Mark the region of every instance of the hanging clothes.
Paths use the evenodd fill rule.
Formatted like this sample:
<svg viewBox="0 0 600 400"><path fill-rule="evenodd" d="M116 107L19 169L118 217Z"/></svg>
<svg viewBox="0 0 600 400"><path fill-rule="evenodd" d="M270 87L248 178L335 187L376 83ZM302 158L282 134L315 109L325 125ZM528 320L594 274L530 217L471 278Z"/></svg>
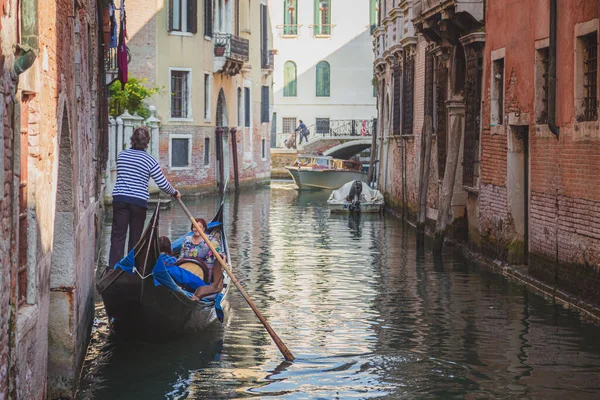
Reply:
<svg viewBox="0 0 600 400"><path fill-rule="evenodd" d="M117 53L118 78L121 82L122 86L123 91L128 80L128 58L126 42L126 15L124 3L124 0L122 0L121 9L120 32Z"/></svg>
<svg viewBox="0 0 600 400"><path fill-rule="evenodd" d="M109 47L110 49L119 47L118 46L117 24L116 13L117 9L113 1L109 6L110 26L110 32Z"/></svg>

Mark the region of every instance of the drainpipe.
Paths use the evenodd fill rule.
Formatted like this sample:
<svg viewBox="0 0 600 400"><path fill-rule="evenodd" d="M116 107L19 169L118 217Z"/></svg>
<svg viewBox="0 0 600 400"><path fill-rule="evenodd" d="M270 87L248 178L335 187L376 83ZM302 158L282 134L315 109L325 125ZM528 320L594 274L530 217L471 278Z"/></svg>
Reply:
<svg viewBox="0 0 600 400"><path fill-rule="evenodd" d="M548 100L548 126L552 133L557 136L559 135L559 128L556 124L556 56L557 22L557 0L550 0L549 50L549 61L548 70L549 77Z"/></svg>
<svg viewBox="0 0 600 400"><path fill-rule="evenodd" d="M20 7L20 42L17 46L18 51L14 63L14 69L18 76L26 71L32 66L36 59L39 51L38 32L38 0L22 0Z"/></svg>

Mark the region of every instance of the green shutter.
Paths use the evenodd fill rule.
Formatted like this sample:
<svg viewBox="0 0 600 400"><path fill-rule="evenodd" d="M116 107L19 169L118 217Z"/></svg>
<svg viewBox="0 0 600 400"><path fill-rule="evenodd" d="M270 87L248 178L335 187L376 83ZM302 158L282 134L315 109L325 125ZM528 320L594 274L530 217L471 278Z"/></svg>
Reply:
<svg viewBox="0 0 600 400"><path fill-rule="evenodd" d="M325 61L322 61L317 64L316 71L316 97L330 97L330 67L329 63Z"/></svg>
<svg viewBox="0 0 600 400"><path fill-rule="evenodd" d="M377 24L377 8L378 0L370 0L370 31L372 35L374 33L373 32Z"/></svg>
<svg viewBox="0 0 600 400"><path fill-rule="evenodd" d="M284 65L284 97L297 97L297 89L296 80L297 76L296 65L293 61L287 61Z"/></svg>
<svg viewBox="0 0 600 400"><path fill-rule="evenodd" d="M284 0L284 35L297 35L297 28L298 20L297 22L298 8L298 4L297 0ZM290 10L290 6L294 7Z"/></svg>

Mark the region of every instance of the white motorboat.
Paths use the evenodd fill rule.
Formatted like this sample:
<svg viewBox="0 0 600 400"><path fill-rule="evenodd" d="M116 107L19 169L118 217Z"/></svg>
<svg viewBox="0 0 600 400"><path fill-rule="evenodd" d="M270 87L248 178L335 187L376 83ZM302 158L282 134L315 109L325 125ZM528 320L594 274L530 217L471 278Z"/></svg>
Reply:
<svg viewBox="0 0 600 400"><path fill-rule="evenodd" d="M357 180L347 183L337 190L333 191L328 200L328 204L330 208L331 212L354 213L373 213L380 212L384 204L384 197L378 190L372 189L365 183Z"/></svg>
<svg viewBox="0 0 600 400"><path fill-rule="evenodd" d="M330 156L303 155L299 155L293 165L285 167L292 177L299 189L338 189L346 183L354 180L367 181L367 173L362 171L362 165L356 161L336 159Z"/></svg>

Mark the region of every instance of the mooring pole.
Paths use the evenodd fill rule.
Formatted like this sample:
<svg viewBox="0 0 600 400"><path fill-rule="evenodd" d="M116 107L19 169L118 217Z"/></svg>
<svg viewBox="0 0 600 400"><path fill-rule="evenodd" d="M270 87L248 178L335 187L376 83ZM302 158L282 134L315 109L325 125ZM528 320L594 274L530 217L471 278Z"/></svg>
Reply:
<svg viewBox="0 0 600 400"><path fill-rule="evenodd" d="M225 179L224 176L224 163L223 156L224 158L223 145L223 127L216 127L216 139L217 141L216 146L218 166L219 176L218 182L219 192L222 193L224 186Z"/></svg>
<svg viewBox="0 0 600 400"><path fill-rule="evenodd" d="M236 191L239 185L239 179L237 149L237 143L236 136L237 128L234 127L230 129L230 130L232 142L232 154L233 158L234 178L234 182Z"/></svg>

